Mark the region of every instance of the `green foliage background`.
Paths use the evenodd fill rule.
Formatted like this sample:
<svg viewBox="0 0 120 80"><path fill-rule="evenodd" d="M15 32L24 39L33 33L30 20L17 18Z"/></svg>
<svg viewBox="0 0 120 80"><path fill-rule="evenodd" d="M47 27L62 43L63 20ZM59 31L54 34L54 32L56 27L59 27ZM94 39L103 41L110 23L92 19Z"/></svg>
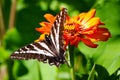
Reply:
<svg viewBox="0 0 120 80"><path fill-rule="evenodd" d="M97 12L96 11L96 16L100 17L101 21L105 23L104 27L108 28L111 33L112 37L106 42L99 42L99 46L97 48L93 49L86 46L82 43L79 44L78 48L74 48L74 52L73 53L75 57L74 58L74 62L75 80L88 80L89 76L91 78L89 80L120 80L120 0L17 0L15 24L14 28L10 29L9 29L8 25L9 21L10 9L12 1L13 0L1 0L2 7L2 11L5 25L5 35L0 40L2 45L0 47L0 80L71 80L71 69L65 64L60 66L60 68L56 68L55 66L50 66L46 64L41 63L36 60L23 61L13 60L10 59L10 54L17 49L23 46L32 42L38 38L40 34L34 30L36 27L40 27L38 22L45 21L46 21L43 16L47 13L50 13L54 15L58 13L59 12L61 7L65 7L68 9L68 13L70 16L74 16L79 14L81 12L85 12L90 10L91 9L95 8ZM94 75L90 76L91 70L93 71ZM95 68L91 66L95 66L93 64L96 64Z"/></svg>

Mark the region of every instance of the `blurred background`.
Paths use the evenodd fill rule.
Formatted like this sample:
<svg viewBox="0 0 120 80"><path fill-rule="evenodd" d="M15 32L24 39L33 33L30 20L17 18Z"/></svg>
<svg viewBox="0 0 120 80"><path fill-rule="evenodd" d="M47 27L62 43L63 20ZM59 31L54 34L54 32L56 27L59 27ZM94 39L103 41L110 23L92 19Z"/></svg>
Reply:
<svg viewBox="0 0 120 80"><path fill-rule="evenodd" d="M0 0L0 80L73 80L71 77L71 71L69 67L65 64L61 65L59 69L54 66L49 66L48 64L44 64L41 62L36 61L38 60L31 60L27 61L23 60L24 61L12 60L10 58L10 54L15 51L15 50L32 42L37 39L40 35L41 34L34 30L36 27L40 27L39 22L44 21L46 21L43 16L47 13L52 13L50 14L56 15L60 10L63 7L67 8L69 16L74 16L79 14L82 12L87 12L91 9L95 8L96 10L96 16L100 17L101 21L105 23L104 27L108 28L111 33L112 37L106 42L99 42L99 46L96 48L90 48L86 46L82 43L79 44L78 48L74 48L74 60L75 80L87 80L91 70L94 63L96 64L95 71L94 79L89 79L92 80L120 80L120 0Z"/></svg>

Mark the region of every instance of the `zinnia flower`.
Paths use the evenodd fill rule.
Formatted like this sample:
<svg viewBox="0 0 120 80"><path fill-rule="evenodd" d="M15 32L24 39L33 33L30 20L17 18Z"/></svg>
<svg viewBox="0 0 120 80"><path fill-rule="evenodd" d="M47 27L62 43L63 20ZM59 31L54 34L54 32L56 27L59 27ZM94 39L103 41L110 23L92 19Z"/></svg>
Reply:
<svg viewBox="0 0 120 80"><path fill-rule="evenodd" d="M64 28L63 35L65 43L65 46L69 45L67 44L73 45L77 47L79 42L81 41L85 44L90 47L95 48L99 45L95 44L95 42L100 41L104 41L109 40L107 39L111 37L109 30L108 32L108 29L100 27L98 26L103 25L105 24L101 22L100 19L101 18L95 17L95 13L96 11L97 10L93 9L92 10L86 13L82 13L77 16L70 18L67 14L66 19L66 23L64 24ZM44 17L50 22L42 22L39 24L43 27L37 28L35 29L40 32L41 34L42 32L42 34L38 40L35 41L40 41L44 39L45 38L45 34L49 34L53 23L54 23L55 19L55 17L54 16L50 14L46 14Z"/></svg>
<svg viewBox="0 0 120 80"><path fill-rule="evenodd" d="M85 44L90 47L95 48L97 47L97 44L93 43L99 41L104 41L108 40L109 37L110 39L110 31L109 33L108 29L99 27L100 25L104 25L105 24L101 22L100 19L101 18L95 17L95 13L96 11L97 10L93 9L87 13L82 13L79 15L72 18L71 19L68 15L66 19L67 19L67 20L64 26L64 31L63 35L66 42L66 45L71 44L71 45L75 45L77 47L79 42L81 41Z"/></svg>

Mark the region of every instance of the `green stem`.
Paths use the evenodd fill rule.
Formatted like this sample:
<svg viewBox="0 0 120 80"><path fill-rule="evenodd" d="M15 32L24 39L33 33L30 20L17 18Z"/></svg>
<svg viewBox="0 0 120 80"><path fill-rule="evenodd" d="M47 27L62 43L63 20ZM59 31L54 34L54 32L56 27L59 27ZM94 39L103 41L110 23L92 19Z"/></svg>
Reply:
<svg viewBox="0 0 120 80"><path fill-rule="evenodd" d="M3 17L2 10L2 1L0 0L0 46L2 46L2 40L5 33L5 29Z"/></svg>
<svg viewBox="0 0 120 80"><path fill-rule="evenodd" d="M71 68L71 79L74 80L75 80L74 68Z"/></svg>
<svg viewBox="0 0 120 80"><path fill-rule="evenodd" d="M16 8L17 0L12 0L12 3L10 12L9 25L9 29L13 28L14 26L15 18Z"/></svg>
<svg viewBox="0 0 120 80"><path fill-rule="evenodd" d="M95 64L94 64L89 75L88 80L94 80L94 76L95 70Z"/></svg>
<svg viewBox="0 0 120 80"><path fill-rule="evenodd" d="M71 72L71 79L74 80L75 80L74 67L74 46L69 46L69 54L70 60Z"/></svg>

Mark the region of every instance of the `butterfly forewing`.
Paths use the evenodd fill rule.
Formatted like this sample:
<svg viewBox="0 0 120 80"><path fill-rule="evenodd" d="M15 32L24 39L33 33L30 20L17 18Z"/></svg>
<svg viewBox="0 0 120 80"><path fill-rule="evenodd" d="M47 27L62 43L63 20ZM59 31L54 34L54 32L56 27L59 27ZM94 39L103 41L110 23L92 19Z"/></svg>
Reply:
<svg viewBox="0 0 120 80"><path fill-rule="evenodd" d="M64 28L64 23L66 19L66 9L62 9L64 10L60 12L59 15L57 15L56 19L51 30L50 37L52 41L54 46L55 46L55 50L56 49L58 53L60 53L61 47L62 46L63 48L63 39L62 32ZM62 53L61 52L61 54L62 54ZM64 54L64 53L63 52L63 54ZM58 54L57 53L57 55L58 55Z"/></svg>
<svg viewBox="0 0 120 80"><path fill-rule="evenodd" d="M45 40L38 42L34 42L28 45L21 48L14 52L11 56L12 59L37 59L40 61L45 62L48 60L48 62L50 65L54 65L59 66L59 64L63 64L65 62L65 58L64 56L65 52L64 49L62 32L64 28L64 24L66 17L66 15L67 13L65 8L63 8L58 15L57 15L55 20L52 26L52 28L50 32L50 35L46 35L45 38Z"/></svg>

